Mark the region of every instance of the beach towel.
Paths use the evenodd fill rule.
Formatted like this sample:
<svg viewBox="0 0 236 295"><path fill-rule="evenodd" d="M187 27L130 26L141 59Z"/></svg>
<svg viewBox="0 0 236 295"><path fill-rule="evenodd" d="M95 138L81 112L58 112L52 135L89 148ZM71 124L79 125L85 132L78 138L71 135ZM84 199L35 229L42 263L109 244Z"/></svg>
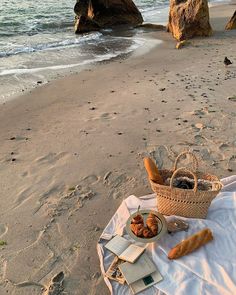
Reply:
<svg viewBox="0 0 236 295"><path fill-rule="evenodd" d="M229 295L236 294L236 175L225 178L221 180L224 185L223 189L212 202L206 219L194 219L178 217L189 222L189 228L188 232L179 232L172 235L167 233L156 242L148 244L146 251L149 256L155 263L163 277L162 281L140 293L140 295L201 295ZM103 246L116 234L124 235L125 238L130 239L125 230L126 221L130 215L136 211L139 205L144 209L150 209L157 210L156 205L156 194L152 194L138 198L134 194L123 200L120 206L104 230L99 240L97 247L102 274L104 275L115 256ZM176 260L168 260L167 255L170 249L182 240L206 227L210 228L213 232L214 240L196 251L190 254ZM112 295L128 295L132 293L127 284L121 285L104 277L104 279ZM171 217L166 217L167 221Z"/></svg>

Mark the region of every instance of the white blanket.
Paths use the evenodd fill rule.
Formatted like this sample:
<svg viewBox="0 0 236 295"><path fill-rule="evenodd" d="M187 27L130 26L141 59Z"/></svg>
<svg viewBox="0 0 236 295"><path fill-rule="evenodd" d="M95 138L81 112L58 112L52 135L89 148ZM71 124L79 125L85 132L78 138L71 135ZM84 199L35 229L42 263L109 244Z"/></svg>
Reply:
<svg viewBox="0 0 236 295"><path fill-rule="evenodd" d="M159 295L163 294L170 295L231 295L236 294L236 175L221 180L224 186L221 192L212 202L208 212L207 219L193 219L181 218L187 220L190 226L188 232L179 232L172 235L167 234L155 243L148 244L147 249L147 253L157 266L164 279L160 282L152 287L139 294L144 295ZM100 261L101 271L104 274L114 257L104 246L111 237L116 234L122 234L128 239L130 239L124 229L127 220L130 214L137 210L139 204L142 209L156 209L156 197L154 193L150 195L139 198L132 195L124 200L116 212L103 232L98 243L97 248ZM209 228L213 231L214 240L198 250L184 257L171 261L167 258L167 254L172 247L183 239L205 227ZM132 294L127 285L121 285L116 282L104 278L107 285L112 295L125 295Z"/></svg>

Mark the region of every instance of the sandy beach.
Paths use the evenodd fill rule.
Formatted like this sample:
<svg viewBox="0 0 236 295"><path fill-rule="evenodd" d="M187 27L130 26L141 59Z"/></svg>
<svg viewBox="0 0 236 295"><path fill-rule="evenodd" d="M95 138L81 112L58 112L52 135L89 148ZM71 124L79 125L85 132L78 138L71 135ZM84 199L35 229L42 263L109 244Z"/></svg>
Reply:
<svg viewBox="0 0 236 295"><path fill-rule="evenodd" d="M224 27L236 8L235 4L226 4L210 8L211 23L215 34L209 38L198 38L191 40L190 45L180 50L175 49L175 40L167 32L150 32L151 36L164 41L148 53L97 65L77 74L54 81L39 87L20 97L0 105L0 186L1 190L0 215L0 260L0 294L29 295L48 294L48 289L54 276L62 272L54 281L63 282L64 292L56 290L58 285L54 284L55 292L49 294L90 295L105 295L109 293L101 275L96 249L96 243L102 231L124 198L132 194L139 196L152 192L142 162L143 157L149 154L155 158L159 167L171 168L176 155L187 148L199 154L201 169L221 177L236 174L236 100L231 98L236 95L236 30L224 32ZM234 63L226 68L223 63L225 55Z"/></svg>

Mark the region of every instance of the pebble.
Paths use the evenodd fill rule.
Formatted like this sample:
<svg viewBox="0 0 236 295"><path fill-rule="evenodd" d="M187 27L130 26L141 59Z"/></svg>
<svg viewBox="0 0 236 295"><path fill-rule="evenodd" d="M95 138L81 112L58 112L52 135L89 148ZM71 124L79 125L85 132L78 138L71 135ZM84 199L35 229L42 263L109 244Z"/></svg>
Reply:
<svg viewBox="0 0 236 295"><path fill-rule="evenodd" d="M199 129L203 129L204 127L205 126L201 123L197 123L196 122L195 127Z"/></svg>
<svg viewBox="0 0 236 295"><path fill-rule="evenodd" d="M230 97L228 97L228 100L232 101L236 101L236 95Z"/></svg>

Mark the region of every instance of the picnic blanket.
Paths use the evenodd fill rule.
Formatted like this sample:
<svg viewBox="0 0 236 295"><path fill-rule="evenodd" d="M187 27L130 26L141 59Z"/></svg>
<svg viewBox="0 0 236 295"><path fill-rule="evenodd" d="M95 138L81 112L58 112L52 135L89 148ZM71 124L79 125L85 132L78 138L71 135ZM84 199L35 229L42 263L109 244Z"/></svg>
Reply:
<svg viewBox="0 0 236 295"><path fill-rule="evenodd" d="M206 219L181 218L189 223L189 228L188 232L179 232L172 235L167 233L157 242L148 244L146 252L156 265L163 277L162 281L140 293L140 295L190 295L229 295L236 294L236 175L225 178L221 180L225 187L212 202ZM104 246L111 237L117 234L123 235L125 238L130 239L124 228L129 215L138 210L137 209L140 204L141 209L152 209L156 210L156 194L151 194L139 198L133 195L124 200L104 230L98 242L97 249L100 261L101 270L104 275L115 256L104 247ZM176 260L169 260L166 256L172 247L188 236L193 234L206 227L210 228L213 232L214 240L205 246L190 254ZM132 293L127 284L121 285L104 277L104 279L112 295L128 295ZM170 217L166 217L168 222Z"/></svg>

